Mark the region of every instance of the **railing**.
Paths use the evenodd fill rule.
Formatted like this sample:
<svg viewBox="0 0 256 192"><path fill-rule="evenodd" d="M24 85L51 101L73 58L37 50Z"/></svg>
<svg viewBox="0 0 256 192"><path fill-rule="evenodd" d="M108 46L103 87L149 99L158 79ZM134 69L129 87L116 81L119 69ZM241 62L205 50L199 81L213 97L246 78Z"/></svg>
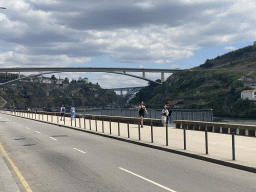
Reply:
<svg viewBox="0 0 256 192"><path fill-rule="evenodd" d="M94 131L100 133L129 138L137 140L143 140L147 142L155 143L159 143L159 141L166 146L169 146L169 141L173 146L174 138L173 133L169 133L169 129L168 125L165 127L154 127L152 122L146 129L141 129L140 126L139 120L140 119L136 118L136 122L131 123L124 117L116 117L116 119L112 119L115 117L110 117L109 119L105 116L89 116L77 115L76 118L71 118L66 116L63 121L60 121L59 113L49 113L43 112L39 113L25 112L17 112L5 111L1 113L17 116L29 119L34 119L40 121L45 121L50 122L54 124L66 126L71 127L75 127L86 130ZM248 135L254 131L254 136L256 136L256 126L244 125L238 125L215 123L209 122L187 121L178 120L172 123L176 123L176 127L182 129L182 132L179 131L179 138L182 138L183 142L183 149L187 151L188 144L191 144L191 141L187 142L187 133L188 129L201 130L205 132L204 136L205 148L205 154L209 154L208 145L208 133L213 132L219 130L232 134L232 159L235 160L235 134L243 133L243 130L248 130ZM160 122L160 120L156 120L156 122ZM159 135L161 137L159 140Z"/></svg>
<svg viewBox="0 0 256 192"><path fill-rule="evenodd" d="M212 110L183 109L172 109L171 120L171 121L176 120L184 120L201 121L205 121L212 122L213 120L213 114ZM91 110L83 110L85 111L80 113L83 114L100 115L113 116L134 117L138 117L138 113L137 109L93 109ZM162 110L160 109L147 109L148 114L145 114L145 117L148 118L161 119L162 114Z"/></svg>
<svg viewBox="0 0 256 192"><path fill-rule="evenodd" d="M255 136L256 136L256 125L235 124L219 123L200 121L196 121L178 120L174 120L173 123L176 124L176 128L184 128L184 127L189 130L198 130L205 131L205 130L218 133L226 133L231 134L233 131L236 135Z"/></svg>

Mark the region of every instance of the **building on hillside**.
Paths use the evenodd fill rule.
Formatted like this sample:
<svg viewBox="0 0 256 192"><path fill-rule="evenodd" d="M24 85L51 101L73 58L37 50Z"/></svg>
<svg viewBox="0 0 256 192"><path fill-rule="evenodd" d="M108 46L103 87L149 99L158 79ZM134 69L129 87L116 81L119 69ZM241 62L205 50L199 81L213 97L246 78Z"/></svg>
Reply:
<svg viewBox="0 0 256 192"><path fill-rule="evenodd" d="M168 103L170 107L177 108L182 108L183 105L184 107L185 101L183 100L176 100L172 101L169 101Z"/></svg>
<svg viewBox="0 0 256 192"><path fill-rule="evenodd" d="M241 98L244 99L248 98L250 100L256 100L256 90L245 90L241 92Z"/></svg>
<svg viewBox="0 0 256 192"><path fill-rule="evenodd" d="M253 44L256 45L256 41L255 40Z"/></svg>
<svg viewBox="0 0 256 192"><path fill-rule="evenodd" d="M239 79L238 80L242 81L245 88L246 87L250 87L254 89L256 89L256 81L254 77L252 76L244 76Z"/></svg>
<svg viewBox="0 0 256 192"><path fill-rule="evenodd" d="M63 79L59 79L61 78L57 79L57 78L54 80L48 77L40 76L38 77L30 77L30 81L33 82L37 82L49 84L55 84L53 83L57 84L61 84L63 83Z"/></svg>

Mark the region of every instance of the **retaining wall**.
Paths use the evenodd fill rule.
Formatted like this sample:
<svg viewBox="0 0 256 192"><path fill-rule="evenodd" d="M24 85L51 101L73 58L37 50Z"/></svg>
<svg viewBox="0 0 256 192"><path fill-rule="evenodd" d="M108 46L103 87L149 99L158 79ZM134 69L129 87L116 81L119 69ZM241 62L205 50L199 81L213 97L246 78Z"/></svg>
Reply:
<svg viewBox="0 0 256 192"><path fill-rule="evenodd" d="M205 130L218 133L223 133L230 134L233 132L237 135L256 136L256 125L252 125L236 124L218 123L199 121L195 121L179 120L175 120L172 122L176 124L176 128L185 128L191 130L196 130L205 131Z"/></svg>

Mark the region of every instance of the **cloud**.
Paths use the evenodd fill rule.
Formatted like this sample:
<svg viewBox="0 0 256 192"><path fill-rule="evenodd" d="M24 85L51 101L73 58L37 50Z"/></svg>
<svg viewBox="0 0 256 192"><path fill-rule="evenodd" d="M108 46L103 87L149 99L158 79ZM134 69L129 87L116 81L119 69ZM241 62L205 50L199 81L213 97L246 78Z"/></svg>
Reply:
<svg viewBox="0 0 256 192"><path fill-rule="evenodd" d="M237 47L230 46L229 47L225 47L226 50L235 50L236 48Z"/></svg>
<svg viewBox="0 0 256 192"><path fill-rule="evenodd" d="M256 14L255 10L256 4L254 0L239 1L203 0L194 1L190 0L173 1L165 0L161 1L125 0L116 1L112 0L98 1L87 0L83 1L77 0L70 1L66 0L48 0L44 1L34 0L0 0L0 4L8 9L0 11L1 38L0 42L1 48L12 50L7 53L0 53L2 67L31 65L40 66L69 66L86 64L96 57L108 54L114 61L122 63L144 63L153 63L170 66L171 62L194 56L194 51L202 48L235 43L245 41L252 41L256 40L255 26Z"/></svg>

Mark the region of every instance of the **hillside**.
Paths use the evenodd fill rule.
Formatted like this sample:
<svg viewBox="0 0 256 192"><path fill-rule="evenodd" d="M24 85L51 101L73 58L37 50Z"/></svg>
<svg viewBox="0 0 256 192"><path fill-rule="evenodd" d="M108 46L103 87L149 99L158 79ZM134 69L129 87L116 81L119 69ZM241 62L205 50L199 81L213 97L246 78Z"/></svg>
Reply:
<svg viewBox="0 0 256 192"><path fill-rule="evenodd" d="M120 96L116 95L114 91L107 91L101 88L98 84L86 83L75 83L75 82L63 84L57 85L59 84L36 83L24 81L16 81L15 84L6 85L1 88L4 89L0 91L0 95L9 103L4 106L9 107L13 106L23 108L25 109L30 108L43 108L49 111L54 110L56 107L58 110L61 105L69 106L73 105L76 107L102 107L110 105L115 106L119 104L120 100Z"/></svg>
<svg viewBox="0 0 256 192"><path fill-rule="evenodd" d="M252 89L238 79L248 76L252 76L256 79L256 59L256 47L255 46L250 46L237 50L207 61L198 67L192 69L179 72L172 75L161 85L151 84L140 91L130 102L134 105L138 105L139 102L143 100L147 107L162 108L165 103L168 102L172 105L176 101L184 101L182 105L172 107L189 108L194 108L213 109L214 115L245 116L256 116L256 106L253 101L244 100L240 99L242 90L248 89Z"/></svg>
<svg viewBox="0 0 256 192"><path fill-rule="evenodd" d="M235 70L252 71L256 70L256 45L252 45L254 46L249 46L233 51L232 51L221 56L219 56L213 59L207 59L206 62L198 67L194 68L195 69L200 69L198 68L205 69L211 69L230 70Z"/></svg>

